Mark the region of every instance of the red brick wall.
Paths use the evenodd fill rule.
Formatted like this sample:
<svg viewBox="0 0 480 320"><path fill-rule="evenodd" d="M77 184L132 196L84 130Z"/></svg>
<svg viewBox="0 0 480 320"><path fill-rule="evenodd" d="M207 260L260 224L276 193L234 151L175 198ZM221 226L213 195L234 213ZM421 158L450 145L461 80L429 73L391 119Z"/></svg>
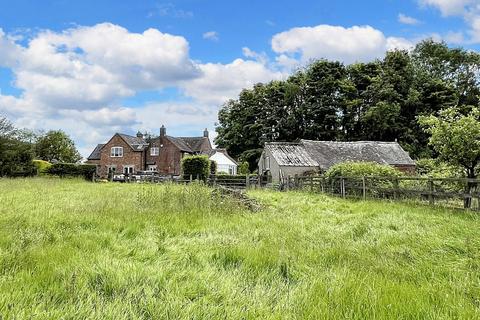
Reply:
<svg viewBox="0 0 480 320"><path fill-rule="evenodd" d="M134 167L134 171L145 170L143 158L144 152L137 152L133 151L127 143L119 136L115 135L101 150L101 156L99 174L102 177L106 177L108 174L108 167L106 166L116 165L116 173L123 173L124 166L133 165ZM113 147L123 147L123 157L110 157L111 149Z"/></svg>
<svg viewBox="0 0 480 320"><path fill-rule="evenodd" d="M159 173L166 174L173 174L177 175L181 173L181 165L182 153L167 137L161 137L155 141L158 143L156 144L161 146L160 148L159 157L157 157L157 169Z"/></svg>

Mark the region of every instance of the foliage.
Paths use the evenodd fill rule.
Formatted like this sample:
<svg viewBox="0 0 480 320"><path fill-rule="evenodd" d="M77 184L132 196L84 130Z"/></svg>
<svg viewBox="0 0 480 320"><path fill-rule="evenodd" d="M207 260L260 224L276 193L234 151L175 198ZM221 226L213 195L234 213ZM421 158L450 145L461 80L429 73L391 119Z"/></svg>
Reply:
<svg viewBox="0 0 480 320"><path fill-rule="evenodd" d="M36 156L41 159L47 161L52 162L54 161L68 163L75 163L79 161L81 157L75 146L74 142L70 138L67 134L60 130L56 131L49 131L44 135L38 138L35 149L36 149Z"/></svg>
<svg viewBox="0 0 480 320"><path fill-rule="evenodd" d="M195 179L199 178L201 180L205 180L209 176L210 172L210 161L207 156L203 155L197 155L193 156L188 156L182 159L181 166L182 164L182 171L186 179L191 176Z"/></svg>
<svg viewBox="0 0 480 320"><path fill-rule="evenodd" d="M316 194L252 190L248 194L265 204L264 209L252 215L226 197L220 201L212 196L211 190L201 185L88 184L78 179L0 179L0 204L1 226L0 230L1 276L0 312L5 319L166 319L418 319L478 319L478 268L480 220L478 214L397 203L346 200Z"/></svg>
<svg viewBox="0 0 480 320"><path fill-rule="evenodd" d="M344 163L339 163L329 168L325 174L328 179L334 179L340 177L357 177L370 176L393 177L397 177L402 176L401 172L393 167L388 165L383 165L373 162L342 162Z"/></svg>
<svg viewBox="0 0 480 320"><path fill-rule="evenodd" d="M215 175L217 172L217 163L215 161L211 160L210 161L210 173L211 175Z"/></svg>
<svg viewBox="0 0 480 320"><path fill-rule="evenodd" d="M428 144L429 134L422 130L417 120L420 115L435 115L441 110L458 105L461 110L468 110L469 105L479 105L480 89L480 53L449 47L444 43L439 43L429 40L418 43L413 51L396 50L386 53L384 59L367 63L357 63L345 66L338 62L324 60L314 61L285 80L256 85L252 88L243 90L237 99L226 101L219 113L218 135L215 141L218 146L226 148L231 155L249 162L251 172L255 169L262 150L262 145L267 141L294 141L298 139L355 141L360 140L393 141L397 140L414 158L433 157L437 154Z"/></svg>
<svg viewBox="0 0 480 320"><path fill-rule="evenodd" d="M465 176L465 172L461 167L452 165L438 159L420 159L416 161L416 174L419 176L424 176L434 178L460 178Z"/></svg>
<svg viewBox="0 0 480 320"><path fill-rule="evenodd" d="M36 174L36 169L32 162L33 158L33 154L31 150L31 144L8 137L0 136L0 176L8 176L12 177L17 176L31 176Z"/></svg>
<svg viewBox="0 0 480 320"><path fill-rule="evenodd" d="M472 107L470 112L465 115L460 112L459 108L451 107L440 112L439 116L432 115L420 117L419 122L431 136L429 142L433 148L439 155L440 159L445 161L454 166L460 166L464 168L468 178L476 178L478 174L477 167L480 162L480 109Z"/></svg>
<svg viewBox="0 0 480 320"><path fill-rule="evenodd" d="M3 117L0 117L0 176L30 176L35 174L36 172L35 168L32 163L33 155L31 144L20 139L17 136L18 131L9 120Z"/></svg>
<svg viewBox="0 0 480 320"><path fill-rule="evenodd" d="M47 173L48 173L48 171L52 165L52 164L47 161L41 160L35 159L37 160L33 160L33 165L35 166L37 173L41 175Z"/></svg>
<svg viewBox="0 0 480 320"><path fill-rule="evenodd" d="M237 169L238 173L239 174L243 175L251 173L250 172L249 167L249 163L246 161L244 161L239 164Z"/></svg>
<svg viewBox="0 0 480 320"><path fill-rule="evenodd" d="M342 162L344 163L339 163L329 168L325 174L329 183L337 189L336 193L340 193L341 183L339 178L341 177L358 178L357 184L361 182L360 179L363 177L370 177L368 180L368 184L372 191L378 188L379 190L383 188L392 188L396 186L396 183L393 178L402 176L402 173L398 170L388 165L383 165L373 162ZM347 179L346 182L355 183L354 179ZM355 191L359 194L362 192L360 188Z"/></svg>
<svg viewBox="0 0 480 320"><path fill-rule="evenodd" d="M52 175L56 175L62 177L73 177L77 176L83 177L87 180L91 180L96 171L96 165L88 164L83 164L61 163L54 163L48 168L47 173Z"/></svg>

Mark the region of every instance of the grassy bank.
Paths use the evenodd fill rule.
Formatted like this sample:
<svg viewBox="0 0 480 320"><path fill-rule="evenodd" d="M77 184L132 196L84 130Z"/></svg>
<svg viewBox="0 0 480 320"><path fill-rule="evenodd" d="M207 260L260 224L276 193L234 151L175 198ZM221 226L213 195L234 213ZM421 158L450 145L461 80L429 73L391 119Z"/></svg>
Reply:
<svg viewBox="0 0 480 320"><path fill-rule="evenodd" d="M198 185L193 186L118 184L91 184L78 180L33 179L29 180L0 180L0 314L3 318L132 319L140 318L191 319L259 318L268 319L346 319L427 319L480 318L480 219L476 214L400 204L376 202L357 202L304 193L281 193L266 191L251 191L250 195L264 204L264 211L253 213L232 202L212 197L209 189Z"/></svg>

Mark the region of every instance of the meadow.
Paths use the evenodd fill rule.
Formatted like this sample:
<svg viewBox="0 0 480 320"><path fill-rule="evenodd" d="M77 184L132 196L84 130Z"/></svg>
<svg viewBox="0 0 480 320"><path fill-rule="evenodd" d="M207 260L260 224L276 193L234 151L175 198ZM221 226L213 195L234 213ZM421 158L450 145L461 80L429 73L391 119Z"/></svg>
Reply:
<svg viewBox="0 0 480 320"><path fill-rule="evenodd" d="M476 213L389 202L347 200L305 192L281 192L253 189L247 193L262 204L262 211L251 212L232 199L218 197L207 187L197 184L188 185L93 184L81 180L35 178L31 179L0 179L0 319L471 319L480 318L480 216Z"/></svg>

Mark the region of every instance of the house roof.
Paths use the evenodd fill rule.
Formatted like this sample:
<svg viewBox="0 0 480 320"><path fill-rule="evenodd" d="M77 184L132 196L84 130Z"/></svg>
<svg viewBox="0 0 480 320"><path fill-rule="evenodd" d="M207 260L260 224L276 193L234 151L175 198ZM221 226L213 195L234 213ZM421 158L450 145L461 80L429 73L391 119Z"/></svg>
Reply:
<svg viewBox="0 0 480 320"><path fill-rule="evenodd" d="M88 160L100 160L100 152L104 145L105 144L98 144L87 159Z"/></svg>
<svg viewBox="0 0 480 320"><path fill-rule="evenodd" d="M148 142L144 139L139 137L118 133L119 136L135 151L143 151L147 146L148 148Z"/></svg>
<svg viewBox="0 0 480 320"><path fill-rule="evenodd" d="M313 167L317 167L318 165L317 161L311 157L311 155L305 150L304 146L299 143L273 142L265 144L265 149L268 149L277 162L279 166L290 166Z"/></svg>
<svg viewBox="0 0 480 320"><path fill-rule="evenodd" d="M320 168L327 169L337 163L348 161L365 161L376 162L381 164L396 165L415 165L415 163L410 157L406 151L396 142L365 141L351 142L322 141L300 140L300 142L312 157L317 161Z"/></svg>
<svg viewBox="0 0 480 320"><path fill-rule="evenodd" d="M191 153L200 152L205 151L201 149L204 142L206 138L208 141L208 137L179 137L165 136L182 151L190 152Z"/></svg>
<svg viewBox="0 0 480 320"><path fill-rule="evenodd" d="M351 142L321 141L301 140L297 143L277 142L266 143L264 148L269 150L272 155L280 166L290 166L319 167L325 170L337 163L348 161L368 161L391 165L415 165L415 163L410 157L406 151L396 142L365 141Z"/></svg>
<svg viewBox="0 0 480 320"><path fill-rule="evenodd" d="M209 157L211 157L216 153L221 153L236 165L238 166L238 165L237 161L230 156L226 150L227 149L221 148L216 148L218 149L214 149L210 152Z"/></svg>

